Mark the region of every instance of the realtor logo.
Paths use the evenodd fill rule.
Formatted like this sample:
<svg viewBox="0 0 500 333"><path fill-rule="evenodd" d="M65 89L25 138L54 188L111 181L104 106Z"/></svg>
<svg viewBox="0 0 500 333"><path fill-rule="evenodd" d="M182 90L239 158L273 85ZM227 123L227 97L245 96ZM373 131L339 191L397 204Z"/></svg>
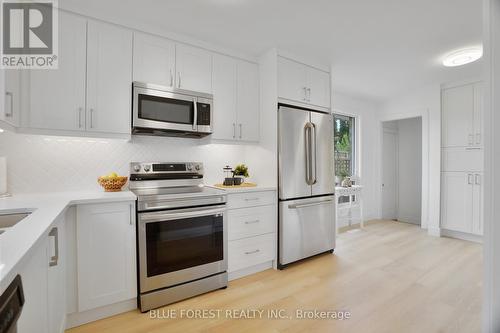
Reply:
<svg viewBox="0 0 500 333"><path fill-rule="evenodd" d="M49 0L28 1L16 0L4 0L1 7L2 11L2 55L1 64L2 68L18 68L57 69L57 18L56 5L55 1Z"/></svg>

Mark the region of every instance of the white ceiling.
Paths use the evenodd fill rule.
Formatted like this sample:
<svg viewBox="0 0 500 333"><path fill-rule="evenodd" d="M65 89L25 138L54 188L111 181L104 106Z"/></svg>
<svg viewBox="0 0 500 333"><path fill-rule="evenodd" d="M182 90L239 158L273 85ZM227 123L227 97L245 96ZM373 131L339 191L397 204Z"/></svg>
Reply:
<svg viewBox="0 0 500 333"><path fill-rule="evenodd" d="M276 47L292 54L314 60L322 64L333 64L334 88L342 92L379 100L386 100L406 91L428 84L441 83L477 77L481 74L481 61L458 68L444 68L440 63L440 57L452 49L481 44L482 14L481 0L270 0L62 0L58 0L64 7L88 14L113 17L136 24L144 24L209 42L257 57L271 47Z"/></svg>

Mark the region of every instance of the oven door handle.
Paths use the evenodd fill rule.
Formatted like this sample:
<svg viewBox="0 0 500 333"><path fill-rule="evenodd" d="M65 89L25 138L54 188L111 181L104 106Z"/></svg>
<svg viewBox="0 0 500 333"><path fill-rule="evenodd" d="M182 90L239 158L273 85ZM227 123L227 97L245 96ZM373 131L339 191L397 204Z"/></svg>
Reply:
<svg viewBox="0 0 500 333"><path fill-rule="evenodd" d="M140 213L139 216L140 223L144 223L157 222L168 220L174 220L184 218L200 217L205 216L217 215L221 215L225 213L227 209L216 208L218 209L206 209L198 211L188 211L178 212L180 211L174 212L164 212L144 213Z"/></svg>

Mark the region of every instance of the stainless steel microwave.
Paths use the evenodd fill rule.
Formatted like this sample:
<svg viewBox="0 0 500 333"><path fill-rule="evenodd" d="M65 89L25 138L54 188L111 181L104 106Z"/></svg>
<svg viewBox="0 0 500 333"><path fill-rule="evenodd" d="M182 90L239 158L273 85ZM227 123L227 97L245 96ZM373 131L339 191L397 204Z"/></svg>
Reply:
<svg viewBox="0 0 500 333"><path fill-rule="evenodd" d="M132 134L141 135L175 136L192 137L202 137L212 133L213 105L213 96L210 94L202 93L138 82L134 82L133 87L132 130Z"/></svg>

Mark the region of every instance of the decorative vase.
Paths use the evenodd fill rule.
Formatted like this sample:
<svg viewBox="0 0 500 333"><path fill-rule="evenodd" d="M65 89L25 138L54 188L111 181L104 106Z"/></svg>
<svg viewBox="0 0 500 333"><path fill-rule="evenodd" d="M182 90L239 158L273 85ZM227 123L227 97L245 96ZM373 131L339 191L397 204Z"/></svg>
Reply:
<svg viewBox="0 0 500 333"><path fill-rule="evenodd" d="M343 187L352 187L352 182L350 177L347 177L343 179L341 185Z"/></svg>

